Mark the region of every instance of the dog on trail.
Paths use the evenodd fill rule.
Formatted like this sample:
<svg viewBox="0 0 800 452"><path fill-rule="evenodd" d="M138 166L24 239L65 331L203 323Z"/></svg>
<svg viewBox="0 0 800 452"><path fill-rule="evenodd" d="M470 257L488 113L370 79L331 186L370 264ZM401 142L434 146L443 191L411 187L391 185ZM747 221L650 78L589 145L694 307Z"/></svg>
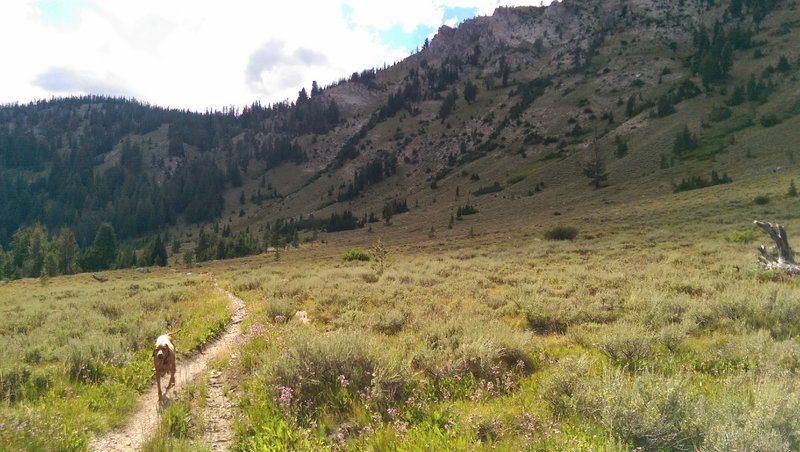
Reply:
<svg viewBox="0 0 800 452"><path fill-rule="evenodd" d="M170 373L170 379L165 391L173 387L175 383L175 378L176 366L175 361L176 357L174 343L169 333L158 337L155 344L152 355L154 360L155 374L158 390L158 399L160 403L163 398L161 383L161 377L168 372Z"/></svg>

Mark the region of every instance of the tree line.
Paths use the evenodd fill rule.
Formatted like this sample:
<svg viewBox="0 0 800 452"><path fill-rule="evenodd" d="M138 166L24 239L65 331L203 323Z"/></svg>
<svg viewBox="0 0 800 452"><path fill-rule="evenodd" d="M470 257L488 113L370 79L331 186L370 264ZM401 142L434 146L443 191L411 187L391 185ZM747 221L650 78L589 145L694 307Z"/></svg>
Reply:
<svg viewBox="0 0 800 452"><path fill-rule="evenodd" d="M118 240L113 226L109 223L102 223L97 229L94 240L85 247L80 247L73 231L66 225L51 235L42 224L21 228L14 233L7 249L0 245L0 279L10 279L46 277L74 274L87 271L97 271L138 266L167 266L167 252L164 239L160 235L156 235L139 250L130 245L123 245Z"/></svg>
<svg viewBox="0 0 800 452"><path fill-rule="evenodd" d="M341 119L338 107L315 83L309 96L302 89L296 103L284 102L266 106L255 103L240 112L234 107L200 113L156 107L130 99L95 96L85 96L0 106L0 245L9 246L10 234L21 226L39 223L50 231L69 225L81 247L88 246L101 222L113 223L119 236L124 239L148 234L175 224L180 218L190 223L214 221L222 213L225 188L242 186L249 162L260 159L270 168L285 163L300 163L308 159L295 138L307 133L325 133L337 125ZM159 141L157 131L164 126L166 142Z"/></svg>

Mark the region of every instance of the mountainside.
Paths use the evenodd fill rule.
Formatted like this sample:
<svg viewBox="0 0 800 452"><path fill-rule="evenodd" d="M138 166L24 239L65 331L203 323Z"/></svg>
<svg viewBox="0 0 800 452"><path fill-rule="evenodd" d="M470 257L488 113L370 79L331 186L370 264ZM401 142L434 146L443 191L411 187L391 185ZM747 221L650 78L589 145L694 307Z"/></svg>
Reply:
<svg viewBox="0 0 800 452"><path fill-rule="evenodd" d="M793 135L800 112L799 14L793 3L770 0L698 1L566 1L543 7L499 8L492 16L469 19L456 28L444 27L418 52L390 68L361 71L330 86L302 90L295 102L201 114L160 108L128 100L97 97L61 99L0 107L0 245L13 248L12 234L20 228L40 223L53 231L69 225L81 246L90 244L101 222L111 222L118 237L132 240L168 230L176 238L173 253L195 245L203 224L228 235L245 231L274 245L324 232L351 229L381 221L410 232L442 230L468 214L474 223L498 228L535 221L540 217L651 196L762 177L794 164Z"/></svg>

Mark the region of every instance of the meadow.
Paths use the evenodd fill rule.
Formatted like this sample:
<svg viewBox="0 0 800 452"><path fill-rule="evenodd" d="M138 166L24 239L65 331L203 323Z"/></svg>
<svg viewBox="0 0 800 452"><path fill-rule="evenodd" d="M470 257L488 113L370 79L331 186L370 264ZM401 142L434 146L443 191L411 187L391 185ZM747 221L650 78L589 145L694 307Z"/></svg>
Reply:
<svg viewBox="0 0 800 452"><path fill-rule="evenodd" d="M153 372L151 353L154 337L174 330L179 357L193 353L221 331L229 317L227 299L222 291L215 289L209 276L166 270L141 273L131 270L104 273L105 282L99 282L88 274L50 279L32 279L0 284L0 397L0 450L85 450L90 435L102 433L122 423L135 405L139 392L150 385Z"/></svg>
<svg viewBox="0 0 800 452"><path fill-rule="evenodd" d="M85 449L88 437L121 423L150 377L149 342L164 330L177 329L183 357L219 332L228 317L228 304L216 283L244 299L248 311L234 361L221 360L212 366L227 375L223 392L233 401L233 450L586 450L795 450L800 448L800 342L800 282L758 267L755 246L769 239L750 223L754 218L779 221L787 225L790 242L796 237L798 198L785 195L792 174L776 175L774 191L765 192L761 178L652 199L631 199L537 218L536 224L522 217L502 222L475 216L433 234L405 227L405 219L367 231L324 235L323 240L243 259L208 263L196 269L104 273L110 280L101 284L88 275L7 283L1 286L3 365L2 449ZM205 377L186 387L162 416L161 426L144 450L207 450L209 382ZM300 322L296 312L304 311L309 323Z"/></svg>
<svg viewBox="0 0 800 452"><path fill-rule="evenodd" d="M769 241L750 223L754 217L796 218L797 199L773 193L768 207L743 199L748 185L736 189L714 188L698 193L604 209L594 221L582 215L546 221L542 227L476 235L452 234L446 239L390 244L383 273L374 263L341 257L361 254L348 246L313 246L281 255L279 262L246 265L226 276L226 285L248 303L247 342L235 371L240 385L235 449L480 450L597 450L797 450L800 446L800 389L796 380L800 362L800 286L796 279L760 269L755 262L756 241ZM564 221L581 230L574 240L545 240ZM292 318L300 309L312 320L307 325Z"/></svg>

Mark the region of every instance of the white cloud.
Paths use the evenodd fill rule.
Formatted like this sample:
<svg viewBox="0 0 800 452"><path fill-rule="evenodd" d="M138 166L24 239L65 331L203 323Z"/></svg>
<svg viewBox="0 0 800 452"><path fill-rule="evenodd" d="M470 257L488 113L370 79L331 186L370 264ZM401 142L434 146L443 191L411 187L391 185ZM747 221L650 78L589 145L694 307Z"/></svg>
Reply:
<svg viewBox="0 0 800 452"><path fill-rule="evenodd" d="M309 88L313 79L324 85L356 71L398 61L407 55L407 50L382 41L379 33L397 27L410 34L420 26L437 28L446 20L443 9L447 6L477 7L479 14L490 14L497 5L509 2L492 0L414 0L392 3L363 0L270 2L255 2L248 0L204 1L192 0L82 1L71 5L81 10L69 16L71 23L51 23L35 0L0 1L0 57L6 64L0 74L0 103L21 102L54 96L84 93L135 96L141 100L160 105L199 110L245 105L257 100L272 102L295 98L301 87ZM352 9L347 18L343 13L343 4Z"/></svg>

